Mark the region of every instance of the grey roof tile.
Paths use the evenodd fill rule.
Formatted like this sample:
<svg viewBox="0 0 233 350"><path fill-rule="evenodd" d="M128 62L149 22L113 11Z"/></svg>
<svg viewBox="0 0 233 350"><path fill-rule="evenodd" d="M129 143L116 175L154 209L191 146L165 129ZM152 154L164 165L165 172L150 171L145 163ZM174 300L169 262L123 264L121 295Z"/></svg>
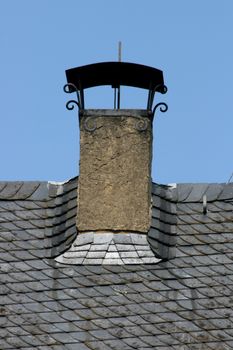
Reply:
<svg viewBox="0 0 233 350"><path fill-rule="evenodd" d="M86 344L88 347L88 349L101 350L112 350L112 348L111 348L102 341L87 341Z"/></svg>
<svg viewBox="0 0 233 350"><path fill-rule="evenodd" d="M164 342L159 340L157 336L156 337L149 335L151 336L143 336L139 338L145 343L153 347L155 347L159 346L164 345Z"/></svg>
<svg viewBox="0 0 233 350"><path fill-rule="evenodd" d="M189 349L200 349L203 343L206 349L215 349L222 345L231 349L232 325L233 260L232 247L233 228L232 219L232 188L221 185L206 185L208 208L208 216L202 216L202 197L205 186L187 185L172 189L166 186L153 185L154 199L153 215L156 228L151 233L157 241L154 248L170 246L175 249L176 257L167 255L168 261L162 261L154 265L109 265L91 266L64 265L54 262L53 257L67 250L74 251L80 246L71 243L75 240L76 180L63 185L49 185L50 198L44 185L35 192L35 188L27 189L25 185L7 189L15 200L0 200L0 215L1 219L0 244L4 250L0 257L0 276L2 283L0 290L3 294L0 323L8 328L10 341L3 343L4 348L14 349L18 337L23 349L37 348L42 350L53 349L130 349L140 348L145 349L179 349L186 341ZM111 254L119 250L118 246L129 251L137 251L148 255L144 242L145 235L134 241L127 235L116 235L111 242L95 245L93 250L95 254L104 250L111 245ZM48 260L44 258L43 241L48 253ZM53 334L67 335L58 340ZM183 202L176 205L176 199L181 200L181 195ZM19 227L28 227L28 222L32 228L23 229ZM153 341L160 342L156 346ZM68 342L63 343L66 337Z"/></svg>
<svg viewBox="0 0 233 350"><path fill-rule="evenodd" d="M148 343L143 342L140 338L136 337L131 337L133 338L128 338L124 339L124 342L128 345L132 347L134 349L142 349L143 347L147 347L148 350Z"/></svg>
<svg viewBox="0 0 233 350"><path fill-rule="evenodd" d="M125 350L129 350L134 348L130 346L123 341L119 339L115 339L111 340L107 340L103 342L111 348L109 349L116 350L120 350L118 349Z"/></svg>

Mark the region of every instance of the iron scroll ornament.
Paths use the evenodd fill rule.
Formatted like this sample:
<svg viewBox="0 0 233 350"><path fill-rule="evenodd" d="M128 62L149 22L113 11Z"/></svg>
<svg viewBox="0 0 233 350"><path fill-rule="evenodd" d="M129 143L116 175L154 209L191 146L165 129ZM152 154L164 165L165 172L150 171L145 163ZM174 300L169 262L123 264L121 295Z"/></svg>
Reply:
<svg viewBox="0 0 233 350"><path fill-rule="evenodd" d="M152 117L154 117L156 110L159 108L162 113L163 111L163 113L167 111L168 109L168 105L166 103L162 102L158 103L154 106L154 107L152 111Z"/></svg>
<svg viewBox="0 0 233 350"><path fill-rule="evenodd" d="M82 107L81 99L79 90L78 89L75 85L71 83L68 83L64 85L63 90L66 93L71 93L76 92L78 101L74 100L69 100L66 104L66 108L69 110L73 110L75 105L78 106L79 109L83 108Z"/></svg>

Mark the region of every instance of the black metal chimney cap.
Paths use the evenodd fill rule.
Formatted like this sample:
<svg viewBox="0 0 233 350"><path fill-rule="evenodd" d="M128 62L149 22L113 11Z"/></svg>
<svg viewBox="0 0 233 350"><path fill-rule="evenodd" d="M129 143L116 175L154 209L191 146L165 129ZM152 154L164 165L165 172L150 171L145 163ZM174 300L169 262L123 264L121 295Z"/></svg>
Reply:
<svg viewBox="0 0 233 350"><path fill-rule="evenodd" d="M87 88L104 85L110 85L114 88L117 88L122 85L129 86L151 90L151 91L155 89L163 94L164 90L163 72L162 71L152 67L139 64L124 62L101 62L99 63L91 64L66 70L67 82L76 86L78 90L83 90Z"/></svg>

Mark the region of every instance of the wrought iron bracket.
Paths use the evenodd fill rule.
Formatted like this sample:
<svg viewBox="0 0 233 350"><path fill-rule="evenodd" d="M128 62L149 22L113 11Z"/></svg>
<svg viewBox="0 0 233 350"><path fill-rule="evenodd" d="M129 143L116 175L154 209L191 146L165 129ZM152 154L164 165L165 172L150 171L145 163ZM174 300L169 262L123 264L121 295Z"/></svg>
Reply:
<svg viewBox="0 0 233 350"><path fill-rule="evenodd" d="M167 111L168 109L168 105L166 103L162 102L158 103L154 106L154 107L152 111L152 118L153 118L157 109L159 108L162 113L163 111L163 113Z"/></svg>
<svg viewBox="0 0 233 350"><path fill-rule="evenodd" d="M69 110L73 110L76 104L77 107L78 105L79 110L82 109L84 109L84 103L83 90L79 90L73 83L68 83L64 85L63 89L65 93L71 93L76 92L77 96L77 101L75 100L69 100L66 104L66 108Z"/></svg>
<svg viewBox="0 0 233 350"><path fill-rule="evenodd" d="M159 91L159 92L163 94L167 93L167 89L166 85L160 86L162 85L157 85L154 90L149 92L148 101L148 109L152 111L152 118L153 120L156 110L159 108L161 112L165 113L168 109L168 105L164 102L157 103L152 109L154 97L155 93Z"/></svg>
<svg viewBox="0 0 233 350"><path fill-rule="evenodd" d="M77 101L73 99L68 101L66 104L66 108L69 110L73 110L76 105L80 111L84 109L84 95L83 90L80 86L79 89L74 83L68 83L64 85L63 89L65 93L71 93L76 92L77 96ZM153 108L153 102L156 91L164 94L168 91L166 85L158 84L153 90L149 90L147 106L147 110L151 111L152 119L153 120L156 110L159 108L161 112L165 113L168 109L167 104L163 102L157 103ZM97 128L97 124L95 118L96 117L88 117L84 122L84 129L91 132ZM148 127L148 120L137 116L138 120L135 124L135 129L139 131L145 131Z"/></svg>
<svg viewBox="0 0 233 350"><path fill-rule="evenodd" d="M156 92L159 92L163 94L166 94L168 89L167 89L166 85L158 84L160 85L158 85L153 89L151 90L150 88L148 95L147 109L150 110L152 110L153 103L154 97Z"/></svg>

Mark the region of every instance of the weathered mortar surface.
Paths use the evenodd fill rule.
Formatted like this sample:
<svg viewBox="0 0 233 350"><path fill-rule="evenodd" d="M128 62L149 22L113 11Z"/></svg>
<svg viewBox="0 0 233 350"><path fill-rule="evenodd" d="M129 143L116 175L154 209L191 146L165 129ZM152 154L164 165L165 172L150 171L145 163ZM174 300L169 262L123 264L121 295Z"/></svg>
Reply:
<svg viewBox="0 0 233 350"><path fill-rule="evenodd" d="M146 233L149 229L151 220L151 169L152 147L152 138L150 116L149 112L142 110L85 110L80 116L80 171L78 193L78 202L77 227L79 231L117 230L142 232ZM140 120L139 117L148 122L146 130L141 131L137 130L136 125ZM86 125L91 129L96 122L96 129L93 131L87 131Z"/></svg>

